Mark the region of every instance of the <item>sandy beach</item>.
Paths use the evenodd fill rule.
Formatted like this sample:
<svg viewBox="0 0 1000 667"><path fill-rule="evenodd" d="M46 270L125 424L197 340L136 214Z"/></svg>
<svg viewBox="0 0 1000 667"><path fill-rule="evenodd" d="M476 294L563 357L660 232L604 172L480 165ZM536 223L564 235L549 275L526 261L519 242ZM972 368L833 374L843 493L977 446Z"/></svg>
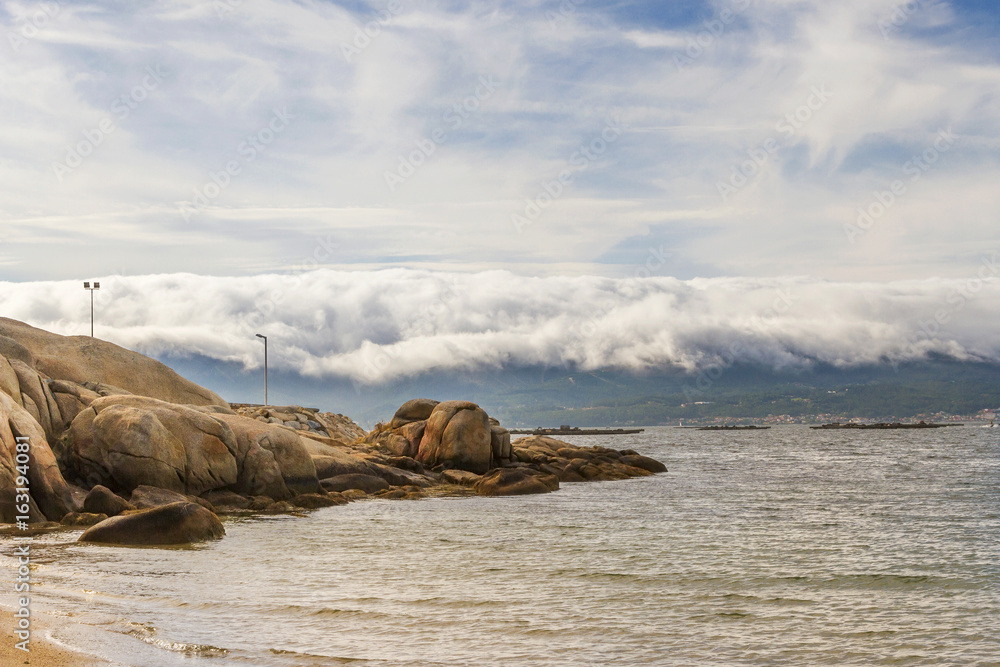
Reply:
<svg viewBox="0 0 1000 667"><path fill-rule="evenodd" d="M37 667L82 667L111 664L94 657L68 650L51 642L46 639L47 630L51 627L51 623L32 616L32 632L29 644L29 653L15 648L14 621L13 611L0 610L0 633L4 638L0 648L0 662L4 665L31 665Z"/></svg>

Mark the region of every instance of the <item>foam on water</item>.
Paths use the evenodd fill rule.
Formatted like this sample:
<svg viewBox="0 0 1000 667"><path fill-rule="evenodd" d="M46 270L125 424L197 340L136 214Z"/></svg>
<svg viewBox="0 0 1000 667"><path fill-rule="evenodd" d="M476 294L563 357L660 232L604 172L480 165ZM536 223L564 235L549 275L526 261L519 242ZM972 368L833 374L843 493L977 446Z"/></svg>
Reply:
<svg viewBox="0 0 1000 667"><path fill-rule="evenodd" d="M214 665L413 665L501 663L507 665L648 664L854 664L997 663L1000 644L1000 432L975 428L888 432L816 432L803 427L781 427L759 432L713 432L660 428L621 438L574 437L573 442L635 449L668 463L668 474L620 482L567 484L556 494L510 498L466 498L359 502L315 511L306 518L276 517L228 520L226 539L187 550L114 548L77 544L75 531L36 538L33 606L117 636L113 643L88 639L74 623L59 626L53 634L128 664L155 664ZM13 580L9 559L0 559L0 580Z"/></svg>

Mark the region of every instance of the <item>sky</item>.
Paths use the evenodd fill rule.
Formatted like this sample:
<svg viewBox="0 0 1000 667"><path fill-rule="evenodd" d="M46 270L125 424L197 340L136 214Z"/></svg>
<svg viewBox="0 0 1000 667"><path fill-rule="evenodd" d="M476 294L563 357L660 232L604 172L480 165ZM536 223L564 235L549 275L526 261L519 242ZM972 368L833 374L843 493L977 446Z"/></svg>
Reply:
<svg viewBox="0 0 1000 667"><path fill-rule="evenodd" d="M300 372L379 380L438 367L530 363L695 369L741 341L740 352L775 367L818 360L849 364L938 352L996 360L996 254L1000 249L1000 7L994 1L894 0L734 0L651 3L580 0L512 2L209 0L73 2L51 0L0 5L0 314L65 333L89 332L89 302L78 281L102 278L100 335L148 353L172 349L258 364L251 327L284 339L274 359ZM916 346L914 340L938 314L940 329ZM391 372L368 369L379 354L392 356ZM785 312L770 312L790 291L799 295Z"/></svg>

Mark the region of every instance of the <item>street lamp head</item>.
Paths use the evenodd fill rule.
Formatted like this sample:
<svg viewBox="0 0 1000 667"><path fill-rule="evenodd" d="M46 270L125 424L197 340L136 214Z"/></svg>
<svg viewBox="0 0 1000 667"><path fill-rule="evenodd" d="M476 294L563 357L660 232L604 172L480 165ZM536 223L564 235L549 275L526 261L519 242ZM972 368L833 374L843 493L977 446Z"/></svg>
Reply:
<svg viewBox="0 0 1000 667"><path fill-rule="evenodd" d="M259 334L255 334L257 338L258 337L261 338L265 340L266 340L267 337L263 335Z"/></svg>
<svg viewBox="0 0 1000 667"><path fill-rule="evenodd" d="M94 289L100 289L100 283L98 282L94 282Z"/></svg>
<svg viewBox="0 0 1000 667"><path fill-rule="evenodd" d="M90 289L90 283L89 281L85 281L83 284L84 288L86 289Z"/></svg>

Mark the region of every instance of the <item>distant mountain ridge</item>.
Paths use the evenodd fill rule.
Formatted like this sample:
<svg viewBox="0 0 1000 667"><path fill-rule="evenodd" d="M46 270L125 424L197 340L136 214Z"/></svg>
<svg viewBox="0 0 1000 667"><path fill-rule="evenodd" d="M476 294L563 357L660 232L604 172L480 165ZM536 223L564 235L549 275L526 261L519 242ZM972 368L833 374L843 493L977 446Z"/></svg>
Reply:
<svg viewBox="0 0 1000 667"><path fill-rule="evenodd" d="M651 373L637 375L621 371L584 372L561 368L516 368L475 372L427 374L387 385L361 385L347 380L306 378L292 372L270 369L270 390L272 401L304 404L349 414L368 426L392 416L393 409L410 396L427 396L442 400L462 396L479 403L508 426L612 426L674 424L677 420L722 417L759 419L770 415L856 417L876 419L905 418L938 413L971 414L983 409L1000 407L1000 364L964 363L940 357L928 363L893 366L889 364L848 369L819 366L809 372L782 373L738 364L713 374ZM263 401L263 369L247 372L239 365L201 357L160 358L164 363L230 401L258 403Z"/></svg>

